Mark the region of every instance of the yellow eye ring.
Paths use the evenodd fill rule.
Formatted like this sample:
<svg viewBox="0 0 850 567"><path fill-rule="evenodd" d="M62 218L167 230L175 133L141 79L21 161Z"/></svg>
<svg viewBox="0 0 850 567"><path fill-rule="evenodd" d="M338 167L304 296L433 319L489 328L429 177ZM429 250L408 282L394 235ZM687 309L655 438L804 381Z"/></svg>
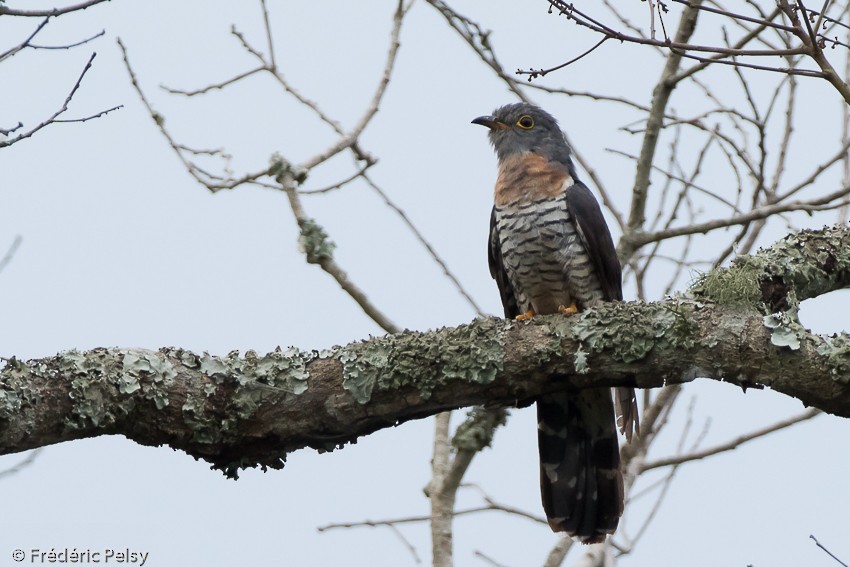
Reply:
<svg viewBox="0 0 850 567"><path fill-rule="evenodd" d="M522 115L515 124L522 129L531 130L534 126L534 122L533 118L529 115Z"/></svg>

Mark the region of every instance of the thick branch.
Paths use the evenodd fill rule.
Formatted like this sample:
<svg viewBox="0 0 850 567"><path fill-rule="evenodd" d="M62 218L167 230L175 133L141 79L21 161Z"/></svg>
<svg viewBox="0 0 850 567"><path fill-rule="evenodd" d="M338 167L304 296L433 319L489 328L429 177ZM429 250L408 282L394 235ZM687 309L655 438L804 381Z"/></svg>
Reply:
<svg viewBox="0 0 850 567"><path fill-rule="evenodd" d="M279 468L288 452L308 446L326 451L385 427L467 405L510 405L527 403L542 393L565 389L622 385L650 388L706 377L749 387L769 387L836 416L850 416L850 339L845 335L827 338L809 333L792 316L799 301L850 286L850 228L845 226L795 234L752 257L738 258L731 267L710 272L689 294L656 303L610 303L572 317L538 317L527 323L488 318L455 328L389 335L321 352L290 349L261 356L253 352L216 357L172 348L150 351L138 349L97 349L84 353L74 351L27 362L9 359L0 375L0 455L64 441L120 433L144 445L168 444L234 474L240 468L255 466Z"/></svg>

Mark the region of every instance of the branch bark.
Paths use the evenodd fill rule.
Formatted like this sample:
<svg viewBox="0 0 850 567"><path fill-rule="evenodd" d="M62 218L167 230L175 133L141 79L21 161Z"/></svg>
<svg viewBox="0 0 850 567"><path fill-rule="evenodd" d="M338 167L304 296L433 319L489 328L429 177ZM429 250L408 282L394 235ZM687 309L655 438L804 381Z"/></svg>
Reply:
<svg viewBox="0 0 850 567"><path fill-rule="evenodd" d="M794 316L800 301L850 286L850 227L842 226L790 235L770 248L705 275L688 293L657 303L611 303L568 318L560 316L538 317L527 323L488 318L430 332L402 332L320 352L291 349L260 355L252 351L219 357L172 348L158 350L101 348L83 353L74 351L32 361L7 360L0 374L0 455L65 441L119 433L144 445L170 445L233 475L246 466L281 468L287 453L306 446L328 451L382 428L467 405L524 405L543 393L575 388L627 385L649 388L706 377L748 387L769 387L831 414L850 417L850 337L844 334L825 337L809 333Z"/></svg>

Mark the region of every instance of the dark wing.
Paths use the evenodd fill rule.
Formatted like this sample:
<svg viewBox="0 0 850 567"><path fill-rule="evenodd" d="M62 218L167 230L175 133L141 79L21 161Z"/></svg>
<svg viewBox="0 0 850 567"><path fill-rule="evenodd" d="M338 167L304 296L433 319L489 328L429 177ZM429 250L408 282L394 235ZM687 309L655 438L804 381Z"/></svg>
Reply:
<svg viewBox="0 0 850 567"><path fill-rule="evenodd" d="M577 226L579 236L587 252L591 259L602 286L604 295L606 300L622 300L622 293L621 268L612 238L598 203L589 189L582 182L578 181L566 190L565 195L568 209Z"/></svg>
<svg viewBox="0 0 850 567"><path fill-rule="evenodd" d="M567 207L576 223L578 234L591 259L602 286L605 300L623 300L621 267L612 238L597 201L588 188L582 182L577 182L566 190ZM630 443L635 432L639 431L639 422L637 401L634 389L630 387L614 387L617 424Z"/></svg>
<svg viewBox="0 0 850 567"><path fill-rule="evenodd" d="M496 221L495 206L491 214L490 226L488 244L488 261L491 276L495 279L500 293L504 310L505 318L513 319L520 313L516 298L503 265L500 243Z"/></svg>

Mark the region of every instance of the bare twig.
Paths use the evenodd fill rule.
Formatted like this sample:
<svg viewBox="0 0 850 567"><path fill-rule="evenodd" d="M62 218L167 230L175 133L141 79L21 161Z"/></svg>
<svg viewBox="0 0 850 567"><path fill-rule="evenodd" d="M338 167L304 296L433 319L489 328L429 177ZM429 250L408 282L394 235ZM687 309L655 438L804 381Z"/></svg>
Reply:
<svg viewBox="0 0 850 567"><path fill-rule="evenodd" d="M814 541L816 545L820 548L837 562L844 567L848 567L848 565L842 561L837 557L818 541L814 535L808 536Z"/></svg>
<svg viewBox="0 0 850 567"><path fill-rule="evenodd" d="M33 38L50 22L49 18L45 18L24 41L16 45L7 51L0 54L0 62L1 62L13 56L17 53L28 47Z"/></svg>
<svg viewBox="0 0 850 567"><path fill-rule="evenodd" d="M490 565L494 567L507 567L506 565L498 562L492 558L485 554L479 550L475 550L473 554L477 558L481 559Z"/></svg>
<svg viewBox="0 0 850 567"><path fill-rule="evenodd" d="M0 479L9 476L11 476L20 472L24 469L33 464L36 459L44 449L42 448L38 448L28 452L24 459L12 467L0 471Z"/></svg>
<svg viewBox="0 0 850 567"><path fill-rule="evenodd" d="M401 329L386 316L348 276L346 272L336 263L331 254L317 254L313 260L308 253L308 262L317 264L337 282L340 286L360 307L364 312L368 316L385 331L389 333L398 333ZM311 224L315 225L314 221L307 216L302 206L295 186L287 183L282 183L282 187L288 197L290 206L303 235Z"/></svg>
<svg viewBox="0 0 850 567"><path fill-rule="evenodd" d="M53 17L72 12L83 10L109 0L90 0L62 8L56 8L48 10L21 10L3 7L0 7L0 15L5 15L25 17Z"/></svg>
<svg viewBox="0 0 850 567"><path fill-rule="evenodd" d="M820 414L820 410L812 408L800 414L737 437L725 443L706 449L685 454L644 463L640 472L666 466L677 466L681 464L698 460L721 453L733 450L750 441L761 438L772 433L810 419Z"/></svg>
<svg viewBox="0 0 850 567"><path fill-rule="evenodd" d="M0 273L4 270L11 261L15 255L22 241L22 237L20 235L16 235L11 244L2 258L0 258Z"/></svg>
<svg viewBox="0 0 850 567"><path fill-rule="evenodd" d="M69 49L83 45L92 41L105 35L105 30L101 30L101 31L89 37L70 44L64 44L52 46L40 45L29 43L27 47L34 49L47 50L64 50Z"/></svg>
<svg viewBox="0 0 850 567"><path fill-rule="evenodd" d="M387 194L372 180L370 176L364 174L363 177L368 185L379 195L386 205L398 215L414 236L426 250L437 265L442 269L443 273L472 308L478 316L488 316L466 290L442 258L436 251L430 243L413 223L405 212L389 198Z"/></svg>
<svg viewBox="0 0 850 567"><path fill-rule="evenodd" d="M121 107L117 106L85 118L69 120L58 120L58 117L65 113L68 109L71 102L77 91L80 87L85 76L92 66L96 53L92 53L77 80L66 97L62 106L49 117L36 126L24 132L9 140L4 141L0 141L0 148L9 146L29 137L49 125L58 122L83 122L106 114Z"/></svg>
<svg viewBox="0 0 850 567"><path fill-rule="evenodd" d="M677 84L672 81L680 66L681 56L674 52L668 58L656 87L647 121L647 125L635 174L635 179L632 191L632 201L626 230L628 234L641 230L645 222L645 212L650 182L651 169L666 108L670 97ZM688 6L682 15L676 37L677 42L686 43L695 31L700 0ZM621 239L618 251L621 261L628 261L637 248L630 246L630 239Z"/></svg>
<svg viewBox="0 0 850 567"><path fill-rule="evenodd" d="M375 92L367 108L356 125L338 141L328 149L302 163L301 167L308 170L322 163L342 151L356 144L360 136L377 112L384 95L395 65L400 44L399 37L402 23L405 15L412 4L405 5L403 0L399 0L393 20L393 25L389 47L383 72Z"/></svg>

